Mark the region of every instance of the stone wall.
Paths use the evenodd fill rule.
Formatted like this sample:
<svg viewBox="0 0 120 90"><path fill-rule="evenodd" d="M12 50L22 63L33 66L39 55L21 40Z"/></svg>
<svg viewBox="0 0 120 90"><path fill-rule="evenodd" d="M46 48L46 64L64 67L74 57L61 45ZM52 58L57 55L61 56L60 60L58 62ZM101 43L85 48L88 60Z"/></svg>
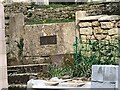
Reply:
<svg viewBox="0 0 120 90"><path fill-rule="evenodd" d="M8 18L9 18L10 13L19 13L19 12L24 14L25 16L25 21L34 20L32 19L36 20L40 20L46 22L44 21L54 20L58 20L71 19L75 19L75 12L78 11L84 10L87 11L88 15L100 15L105 14L109 15L120 14L119 11L120 13L120 6L119 1L118 3L114 3L100 4L88 4L90 3L86 4L70 5L63 6L56 8L58 7L50 6L39 6L28 4L18 3L14 3L11 5L5 5L5 17Z"/></svg>
<svg viewBox="0 0 120 90"><path fill-rule="evenodd" d="M75 36L75 24L74 22L62 23L44 24L25 25L24 24L24 18L23 14L19 13L21 14L13 14L10 16L9 25L8 31L6 28L7 47L8 65L21 64L39 63L50 62L50 58L52 59L54 55L58 55L57 56L65 54L70 54L74 52L73 47L74 40ZM55 35L56 37L56 41L58 41L54 44L49 44L41 45L41 41L40 37L54 36Z"/></svg>
<svg viewBox="0 0 120 90"><path fill-rule="evenodd" d="M24 45L25 43L25 51L28 52L30 53L25 53L27 54L25 55L29 54L31 57L31 55L35 56L40 55L48 55L63 54L69 52L67 53L72 52L73 52L72 45L74 41L75 33L74 33L75 31L74 22L70 22L68 23L64 23L56 24L58 23L50 24L46 24L30 25L26 25L24 29L24 36L23 36L25 40L24 43L25 41ZM57 44L49 45L40 45L40 37L43 36L54 36L52 35L57 35ZM30 50L33 52L29 52ZM31 47L31 48L29 47L30 45ZM33 50L30 49L32 48ZM37 48L36 50L34 49Z"/></svg>
<svg viewBox="0 0 120 90"><path fill-rule="evenodd" d="M69 54L73 54L74 51L73 44L75 40L75 28L76 23L74 22L60 23L44 24L24 25L24 15L20 13L21 14L13 14L10 16L9 25L9 29L6 29L7 50L8 64L9 65L21 64L40 63L48 62L57 63L63 63L63 62L59 60L64 60L62 61L69 59L65 56L67 56L73 60L73 56L70 57ZM84 42L88 41L89 39L94 40L101 40L105 38L105 39L110 40L110 39L114 41L115 45L116 45L119 43L115 40L114 40L118 35L118 30L119 24L115 18L119 19L115 15L111 16L103 15L99 15L97 16L89 16L81 18L77 18L79 23L78 25L80 28L78 31L77 36L79 34ZM57 40L56 44L41 45L41 42L40 37L54 36L55 34L57 39ZM114 20L103 20L98 21L98 20L100 17L104 19L105 17L108 18L113 18ZM80 44L84 47L87 45L85 44ZM88 50L85 54L83 53L85 55L89 54ZM90 48L90 45L88 45L88 48ZM117 55L119 54L115 53L113 54ZM118 27L116 26L117 24L118 26ZM108 50L109 49L105 50L108 51ZM114 21L115 19L115 23Z"/></svg>
<svg viewBox="0 0 120 90"><path fill-rule="evenodd" d="M69 22L71 23L64 23L56 24L58 23L52 24L46 24L30 25L26 25L24 29L24 36L23 34L24 42L24 55L26 56L26 60L29 57L35 57L39 60L41 57L41 56L45 57L44 56L56 55L69 53L73 53L73 44L75 36L75 31L74 22ZM40 37L47 36L52 36L55 35L57 36L57 43L55 44L40 45ZM30 58L29 59L30 61Z"/></svg>
<svg viewBox="0 0 120 90"><path fill-rule="evenodd" d="M47 20L55 20L74 19L75 17L75 12L81 10L85 10L87 11L87 15L93 15L112 14L119 14L119 3L99 4L86 4L73 6L69 6L58 8L48 7L47 9L46 7L36 8L32 5L28 4L19 3L15 3L12 5L5 5L5 18L7 19L6 22L6 32L7 46L7 50L8 62L10 65L19 64L22 60L21 56L25 58L23 62L25 63L23 64L31 63L35 63L36 61L40 63L44 62L44 58L40 56L47 56L56 54L63 54L68 53L72 51L73 53L73 44L74 38L75 24L74 22L54 24L46 24L28 25L24 25L24 21L28 21L31 19L40 20L44 21ZM57 35L58 39L58 45L40 46L40 36L44 36L44 34L43 32L49 36L50 35ZM81 28L83 29L83 32L80 32L83 34L82 38L86 38L86 35L84 34L90 34L90 36L92 32L91 26L89 28L89 29L85 27ZM114 32L116 29L114 30L108 30L110 35L106 37L108 37L109 40L110 36L117 32L118 31ZM17 16L18 13L22 13L21 12L25 15L19 16L20 15ZM85 22L85 26L86 25L91 25L91 23L87 22L87 24ZM99 37L99 36L102 37L100 35L96 35ZM19 57L18 58L19 55L18 54L22 55ZM84 26L84 24L83 22L82 26ZM47 59L48 59L48 57L44 57ZM41 62L41 58L43 60L43 61ZM94 30L96 28L95 26ZM46 49L47 51L47 52L45 51Z"/></svg>
<svg viewBox="0 0 120 90"><path fill-rule="evenodd" d="M86 16L79 18L78 26L79 26L78 32L80 33L79 35L80 43L80 47L81 55L95 61L99 61L98 62L94 62L94 64L118 64L118 52L119 44L118 40L119 34L119 26L120 28L119 23L120 23L119 20L120 17L117 15L100 15L96 16Z"/></svg>
<svg viewBox="0 0 120 90"><path fill-rule="evenodd" d="M79 19L79 23L78 21L79 30L77 31L80 31L80 35L82 40L87 40L91 39L96 40L102 40L106 39L107 40L114 39L115 37L117 38L119 34L118 35L119 29L119 16L115 15L109 15L111 16L107 15L100 15L96 16L87 16L80 18Z"/></svg>

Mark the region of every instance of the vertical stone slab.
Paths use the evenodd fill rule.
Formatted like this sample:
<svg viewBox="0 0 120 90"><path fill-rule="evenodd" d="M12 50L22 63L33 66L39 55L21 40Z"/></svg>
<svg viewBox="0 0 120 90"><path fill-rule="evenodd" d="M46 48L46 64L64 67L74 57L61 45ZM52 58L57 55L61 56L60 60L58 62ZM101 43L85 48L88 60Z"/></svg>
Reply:
<svg viewBox="0 0 120 90"><path fill-rule="evenodd" d="M9 36L9 44L10 42L9 46L9 50L13 50L11 51L13 52L15 56L11 56L16 58L16 61L14 63L15 65L20 64L21 64L21 60L20 62L19 58L22 58L18 56L18 54L20 51L20 49L17 45L17 43L20 43L20 41L23 37L24 29L24 17L23 13L19 13L15 14L13 12L10 16L9 23L9 32L8 30Z"/></svg>
<svg viewBox="0 0 120 90"><path fill-rule="evenodd" d="M0 90L3 88L8 88L7 74L7 64L6 51L5 35L5 26L4 13L4 8L1 2L0 3Z"/></svg>

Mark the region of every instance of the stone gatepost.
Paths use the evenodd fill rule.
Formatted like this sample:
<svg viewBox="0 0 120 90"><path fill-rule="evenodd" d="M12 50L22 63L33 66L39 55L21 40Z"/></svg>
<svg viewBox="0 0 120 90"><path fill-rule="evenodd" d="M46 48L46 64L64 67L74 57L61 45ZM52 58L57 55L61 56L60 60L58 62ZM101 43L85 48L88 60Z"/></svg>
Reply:
<svg viewBox="0 0 120 90"><path fill-rule="evenodd" d="M4 13L4 8L1 2L0 3L0 90L3 88L8 88L7 74L7 64L6 51L5 35L5 26Z"/></svg>
<svg viewBox="0 0 120 90"><path fill-rule="evenodd" d="M86 11L78 11L74 14L77 14L75 15L76 17L76 21L75 19L76 22L76 26L80 18L87 16L87 15Z"/></svg>

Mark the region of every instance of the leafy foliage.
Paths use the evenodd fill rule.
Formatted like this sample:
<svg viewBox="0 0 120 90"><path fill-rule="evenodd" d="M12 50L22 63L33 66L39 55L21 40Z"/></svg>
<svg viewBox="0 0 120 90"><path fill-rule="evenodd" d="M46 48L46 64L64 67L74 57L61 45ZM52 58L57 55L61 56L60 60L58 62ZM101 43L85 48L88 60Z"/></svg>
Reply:
<svg viewBox="0 0 120 90"><path fill-rule="evenodd" d="M68 75L72 77L85 77L89 78L91 75L91 66L96 64L99 65L103 65L108 64L106 65L114 64L114 65L118 64L118 51L119 49L118 40L117 38L113 40L88 40L85 42L81 42L77 47L77 51L78 49L77 54L78 52L77 56L75 53L75 60L74 64L69 66L67 64L67 67L59 67L55 65L50 65L49 70L49 74L50 72L51 77L60 77L66 75Z"/></svg>
<svg viewBox="0 0 120 90"><path fill-rule="evenodd" d="M77 60L76 57L76 52L75 55L75 61L76 61L74 65L74 72L73 76L79 76L90 77L91 73L92 69L91 71L91 66L96 64L99 65L99 64L102 65L106 65L104 64L108 65L113 64L115 65L118 64L118 52L119 48L118 43L118 38L114 38L113 40L87 40L84 42L79 43L77 50L78 50L77 55ZM76 46L75 49L76 51Z"/></svg>

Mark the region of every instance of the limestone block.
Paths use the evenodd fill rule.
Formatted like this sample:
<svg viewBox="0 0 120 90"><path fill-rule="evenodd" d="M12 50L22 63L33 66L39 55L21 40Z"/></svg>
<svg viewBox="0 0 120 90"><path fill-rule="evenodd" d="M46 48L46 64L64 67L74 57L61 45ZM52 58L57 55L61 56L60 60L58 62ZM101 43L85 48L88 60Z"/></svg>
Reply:
<svg viewBox="0 0 120 90"><path fill-rule="evenodd" d="M81 27L91 27L92 25L92 23L90 22L80 22L79 25Z"/></svg>
<svg viewBox="0 0 120 90"><path fill-rule="evenodd" d="M92 68L92 77L91 75L92 81L106 82L116 82L118 78L118 66L112 65L93 65Z"/></svg>
<svg viewBox="0 0 120 90"><path fill-rule="evenodd" d="M119 30L118 28L113 28L108 31L109 35L117 35Z"/></svg>
<svg viewBox="0 0 120 90"><path fill-rule="evenodd" d="M101 24L97 21L93 21L92 24L92 26L99 26Z"/></svg>
<svg viewBox="0 0 120 90"><path fill-rule="evenodd" d="M86 40L87 36L86 38L86 35L81 35L81 39L84 40Z"/></svg>
<svg viewBox="0 0 120 90"><path fill-rule="evenodd" d="M100 18L104 16L107 16L105 15L99 15L95 16L89 16L83 17L78 20L82 21L96 21Z"/></svg>
<svg viewBox="0 0 120 90"><path fill-rule="evenodd" d="M119 27L120 29L120 21L118 23L117 21L117 25L116 23L117 27Z"/></svg>
<svg viewBox="0 0 120 90"><path fill-rule="evenodd" d="M92 39L92 35L88 35L86 36L87 40L89 39Z"/></svg>
<svg viewBox="0 0 120 90"><path fill-rule="evenodd" d="M116 35L111 36L112 39L115 39L113 40L118 42L118 37L119 35L118 34Z"/></svg>
<svg viewBox="0 0 120 90"><path fill-rule="evenodd" d="M119 20L120 18L120 16L116 15L106 15L104 16L99 18L98 21L110 21Z"/></svg>
<svg viewBox="0 0 120 90"><path fill-rule="evenodd" d="M114 90L116 86L115 86L116 85L109 82L101 82L101 83L100 82L93 82L91 83L91 88L96 88L96 90L99 88L101 88L101 90L103 90L104 88L109 88L110 90ZM105 89L106 90L106 89Z"/></svg>
<svg viewBox="0 0 120 90"><path fill-rule="evenodd" d="M94 37L99 40L105 39L108 34L108 30L104 30L99 27L92 27L94 28L93 31Z"/></svg>
<svg viewBox="0 0 120 90"><path fill-rule="evenodd" d="M99 27L93 27L93 30L94 34L101 34L105 31Z"/></svg>
<svg viewBox="0 0 120 90"><path fill-rule="evenodd" d="M112 38L108 35L107 34L106 40L110 40Z"/></svg>
<svg viewBox="0 0 120 90"><path fill-rule="evenodd" d="M80 34L85 35L92 35L92 27L87 27L89 28L80 28Z"/></svg>
<svg viewBox="0 0 120 90"><path fill-rule="evenodd" d="M76 25L81 17L85 17L87 15L86 12L87 11L76 11L75 15L76 13Z"/></svg>
<svg viewBox="0 0 120 90"><path fill-rule="evenodd" d="M101 28L106 29L113 28L114 27L114 23L110 22L100 22L101 26Z"/></svg>
<svg viewBox="0 0 120 90"><path fill-rule="evenodd" d="M102 40L106 39L107 36L103 34L96 34L95 36L94 34L94 39L98 40Z"/></svg>
<svg viewBox="0 0 120 90"><path fill-rule="evenodd" d="M95 40L95 38L93 34L91 37L91 40Z"/></svg>

